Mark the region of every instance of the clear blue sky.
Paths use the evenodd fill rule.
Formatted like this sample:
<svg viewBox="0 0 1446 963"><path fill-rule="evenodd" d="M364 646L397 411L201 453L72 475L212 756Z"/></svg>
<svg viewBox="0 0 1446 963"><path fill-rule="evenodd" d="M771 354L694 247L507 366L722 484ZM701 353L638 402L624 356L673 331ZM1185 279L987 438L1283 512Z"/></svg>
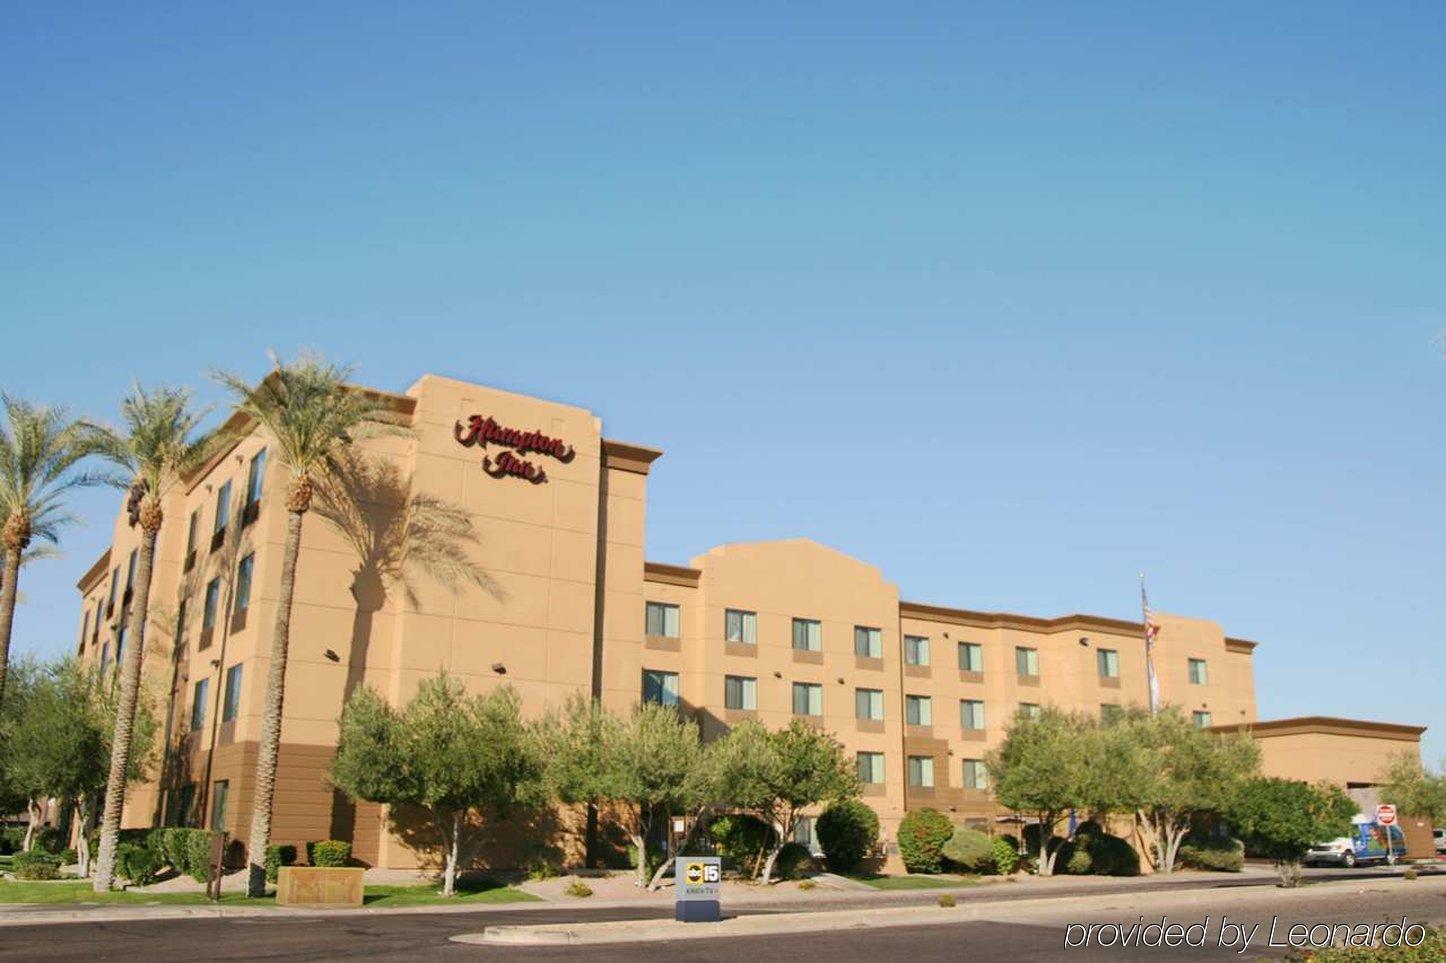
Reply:
<svg viewBox="0 0 1446 963"><path fill-rule="evenodd" d="M880 565L910 599L1038 614L1137 615L1136 572L1147 570L1157 608L1219 619L1230 633L1255 639L1261 715L1320 713L1429 724L1428 756L1446 753L1446 519L1446 362L1431 340L1446 324L1446 33L1440 4L729 4L12 4L0 35L0 387L106 417L132 381L189 381L215 399L200 373L217 364L260 375L267 350L313 346L358 364L361 380L395 390L430 370L592 407L610 435L666 449L650 481L649 556L677 563L719 541L809 535ZM77 633L74 581L102 549L117 495L93 493L78 501L87 523L68 533L65 558L29 569L17 629L21 652L67 651Z"/></svg>

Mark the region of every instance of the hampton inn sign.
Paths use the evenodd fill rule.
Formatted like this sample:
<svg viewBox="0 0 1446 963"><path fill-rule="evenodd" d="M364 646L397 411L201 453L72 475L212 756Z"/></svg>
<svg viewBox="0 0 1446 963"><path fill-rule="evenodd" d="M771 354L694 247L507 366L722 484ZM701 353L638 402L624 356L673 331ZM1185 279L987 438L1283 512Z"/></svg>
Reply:
<svg viewBox="0 0 1446 963"><path fill-rule="evenodd" d="M539 430L525 431L500 425L492 417L473 414L469 417L465 425L459 420L454 427L454 438L465 447L478 446L485 450L489 442L513 450L500 452L495 458L485 453L481 464L484 472L493 478L518 477L535 484L542 484L548 480L546 471L522 456L533 453L549 456L565 464L571 462L575 455L575 449L561 440L549 437Z"/></svg>

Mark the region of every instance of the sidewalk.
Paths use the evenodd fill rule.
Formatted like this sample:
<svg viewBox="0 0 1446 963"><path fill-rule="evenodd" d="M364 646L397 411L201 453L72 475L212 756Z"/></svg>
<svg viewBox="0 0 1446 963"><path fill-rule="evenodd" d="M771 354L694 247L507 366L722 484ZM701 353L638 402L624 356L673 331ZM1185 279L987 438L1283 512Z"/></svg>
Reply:
<svg viewBox="0 0 1446 963"><path fill-rule="evenodd" d="M1095 912L1119 910L1118 893L1087 896L1040 896L1006 902L962 902L956 907L923 906L891 907L866 910L741 915L715 923L681 923L668 919L529 925L487 926L482 932L452 936L454 943L525 946L548 945L594 945L721 938L912 926L950 925L965 922L1041 922L1058 919L1062 911L1079 920ZM1423 879L1412 882L1384 876L1378 881L1343 880L1295 889L1237 888L1231 891L1231 900L1267 904L1272 911L1291 904L1308 902L1327 894L1350 893L1354 895L1399 893L1404 886L1414 895L1429 893L1446 896L1446 878ZM1133 894L1129 911L1148 914L1153 906L1178 904L1183 897L1207 910L1221 896L1205 890L1192 897L1178 889Z"/></svg>
<svg viewBox="0 0 1446 963"><path fill-rule="evenodd" d="M1100 890L1114 895L1152 889L1166 891L1248 886L1274 881L1274 873L1244 873L1240 874L1180 873L1168 878L1149 876L1127 878L1058 876L1044 879L1026 876L955 888L883 891L855 881L837 877L837 888L824 885L821 875L818 888L803 893L735 883L725 888L724 905L726 912L783 915L778 910L793 910L795 915L839 911L838 907L851 906L850 913L915 904L935 904L940 893L952 893L961 905L1079 897ZM652 915L671 914L674 893L671 884L652 894L635 890L625 898L561 898L536 902L347 908L331 909L217 905L0 904L0 928L20 925L184 919L321 917L439 914L554 913L573 909L582 917L594 911L629 909Z"/></svg>

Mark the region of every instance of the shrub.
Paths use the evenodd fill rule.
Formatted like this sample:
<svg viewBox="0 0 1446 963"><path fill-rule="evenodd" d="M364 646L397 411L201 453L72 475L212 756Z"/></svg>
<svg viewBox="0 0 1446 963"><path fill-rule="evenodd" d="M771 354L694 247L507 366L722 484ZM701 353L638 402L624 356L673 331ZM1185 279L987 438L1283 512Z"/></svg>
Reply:
<svg viewBox="0 0 1446 963"><path fill-rule="evenodd" d="M59 878L61 862L59 856L37 849L26 852L16 853L12 859L12 868L16 877L21 880L54 880Z"/></svg>
<svg viewBox="0 0 1446 963"><path fill-rule="evenodd" d="M178 873L187 873L189 864L188 838L192 830L184 828L172 827L164 830L161 835L161 851L166 862Z"/></svg>
<svg viewBox="0 0 1446 963"><path fill-rule="evenodd" d="M24 834L24 829L20 827L8 827L0 831L0 855L8 855L20 852L23 844Z"/></svg>
<svg viewBox="0 0 1446 963"><path fill-rule="evenodd" d="M994 863L994 872L1003 875L1011 875L1018 869L1020 861L1018 850L1018 842L1014 837L1005 835L993 838L991 845L991 853Z"/></svg>
<svg viewBox="0 0 1446 963"><path fill-rule="evenodd" d="M1423 941L1419 946L1410 946L1404 943L1396 946L1350 947L1331 947L1313 951L1306 951L1304 956L1290 956L1291 961L1308 959L1312 963L1435 963L1446 958L1446 928L1428 928Z"/></svg>
<svg viewBox="0 0 1446 963"><path fill-rule="evenodd" d="M63 865L71 865L78 863L78 852L73 848L67 848L62 850L58 853Z"/></svg>
<svg viewBox="0 0 1446 963"><path fill-rule="evenodd" d="M752 874L759 854L766 851L774 835L773 830L757 818L746 815L729 815L713 820L710 826L710 832L722 857L744 873Z"/></svg>
<svg viewBox="0 0 1446 963"><path fill-rule="evenodd" d="M206 882L209 876L211 853L211 832L205 830L196 829L190 830L187 840L187 871L196 882Z"/></svg>
<svg viewBox="0 0 1446 963"><path fill-rule="evenodd" d="M65 847L65 839L57 827L47 826L40 826L33 835L32 846L33 850L40 850L53 855L58 855Z"/></svg>
<svg viewBox="0 0 1446 963"><path fill-rule="evenodd" d="M774 876L778 879L789 880L800 879L813 869L813 856L807 847L797 842L789 842L780 849L774 864Z"/></svg>
<svg viewBox="0 0 1446 963"><path fill-rule="evenodd" d="M938 905L942 908L952 908L956 906L957 902L955 895L951 893L939 894L938 901Z"/></svg>
<svg viewBox="0 0 1446 963"><path fill-rule="evenodd" d="M1419 872L1416 866L1413 865L1406 868L1403 873L1403 879L1409 881L1413 881L1419 878Z"/></svg>
<svg viewBox="0 0 1446 963"><path fill-rule="evenodd" d="M593 895L593 890L585 883L580 880L575 880L565 888L564 893L569 896L577 898L585 898Z"/></svg>
<svg viewBox="0 0 1446 963"><path fill-rule="evenodd" d="M1140 871L1139 854L1123 838L1100 832L1078 834L1063 845L1057 864L1065 874L1076 875L1138 876Z"/></svg>
<svg viewBox="0 0 1446 963"><path fill-rule="evenodd" d="M1189 835L1182 842L1177 854L1177 866L1202 870L1230 872L1242 872L1244 864L1244 845L1239 839Z"/></svg>
<svg viewBox="0 0 1446 963"><path fill-rule="evenodd" d="M856 872L877 843L879 831L878 817L872 808L858 800L846 800L831 804L818 818L815 828L820 846L824 852L830 871L842 873Z"/></svg>
<svg viewBox="0 0 1446 963"><path fill-rule="evenodd" d="M814 880L809 879L800 880L797 890L806 891L816 888L817 884Z"/></svg>
<svg viewBox="0 0 1446 963"><path fill-rule="evenodd" d="M265 858L265 875L268 882L277 882L279 875L279 869L283 866L290 866L295 864L297 857L297 848L293 845L272 844L267 847Z"/></svg>
<svg viewBox="0 0 1446 963"><path fill-rule="evenodd" d="M898 832L898 840L903 861L909 873L937 873L941 871L943 862L943 848L953 835L953 826L944 814L932 808L922 808L908 813L901 822Z"/></svg>
<svg viewBox="0 0 1446 963"><path fill-rule="evenodd" d="M351 854L351 844L347 842L338 840L323 840L309 843L307 847L308 855L308 862L314 867L345 867L350 860Z"/></svg>
<svg viewBox="0 0 1446 963"><path fill-rule="evenodd" d="M133 843L123 843L118 846L116 857L116 873L136 886L147 886L155 882L163 864L162 857L154 851L144 846Z"/></svg>
<svg viewBox="0 0 1446 963"><path fill-rule="evenodd" d="M527 874L529 879L536 881L549 879L558 876L564 859L561 849L555 845L540 843L533 843L528 846L522 857L521 863Z"/></svg>
<svg viewBox="0 0 1446 963"><path fill-rule="evenodd" d="M963 872L980 874L994 872L994 854L992 840L984 833L974 829L958 828L944 845L942 851L943 855L948 862Z"/></svg>

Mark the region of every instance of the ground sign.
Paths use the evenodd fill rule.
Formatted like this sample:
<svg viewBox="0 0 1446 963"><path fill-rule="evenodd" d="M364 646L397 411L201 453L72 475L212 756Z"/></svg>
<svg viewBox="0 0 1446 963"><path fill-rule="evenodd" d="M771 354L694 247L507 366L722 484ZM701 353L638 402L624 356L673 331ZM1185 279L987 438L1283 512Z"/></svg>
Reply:
<svg viewBox="0 0 1446 963"><path fill-rule="evenodd" d="M721 861L720 857L690 856L678 856L675 861L675 920L687 922L718 922L721 918L720 904L721 894Z"/></svg>

